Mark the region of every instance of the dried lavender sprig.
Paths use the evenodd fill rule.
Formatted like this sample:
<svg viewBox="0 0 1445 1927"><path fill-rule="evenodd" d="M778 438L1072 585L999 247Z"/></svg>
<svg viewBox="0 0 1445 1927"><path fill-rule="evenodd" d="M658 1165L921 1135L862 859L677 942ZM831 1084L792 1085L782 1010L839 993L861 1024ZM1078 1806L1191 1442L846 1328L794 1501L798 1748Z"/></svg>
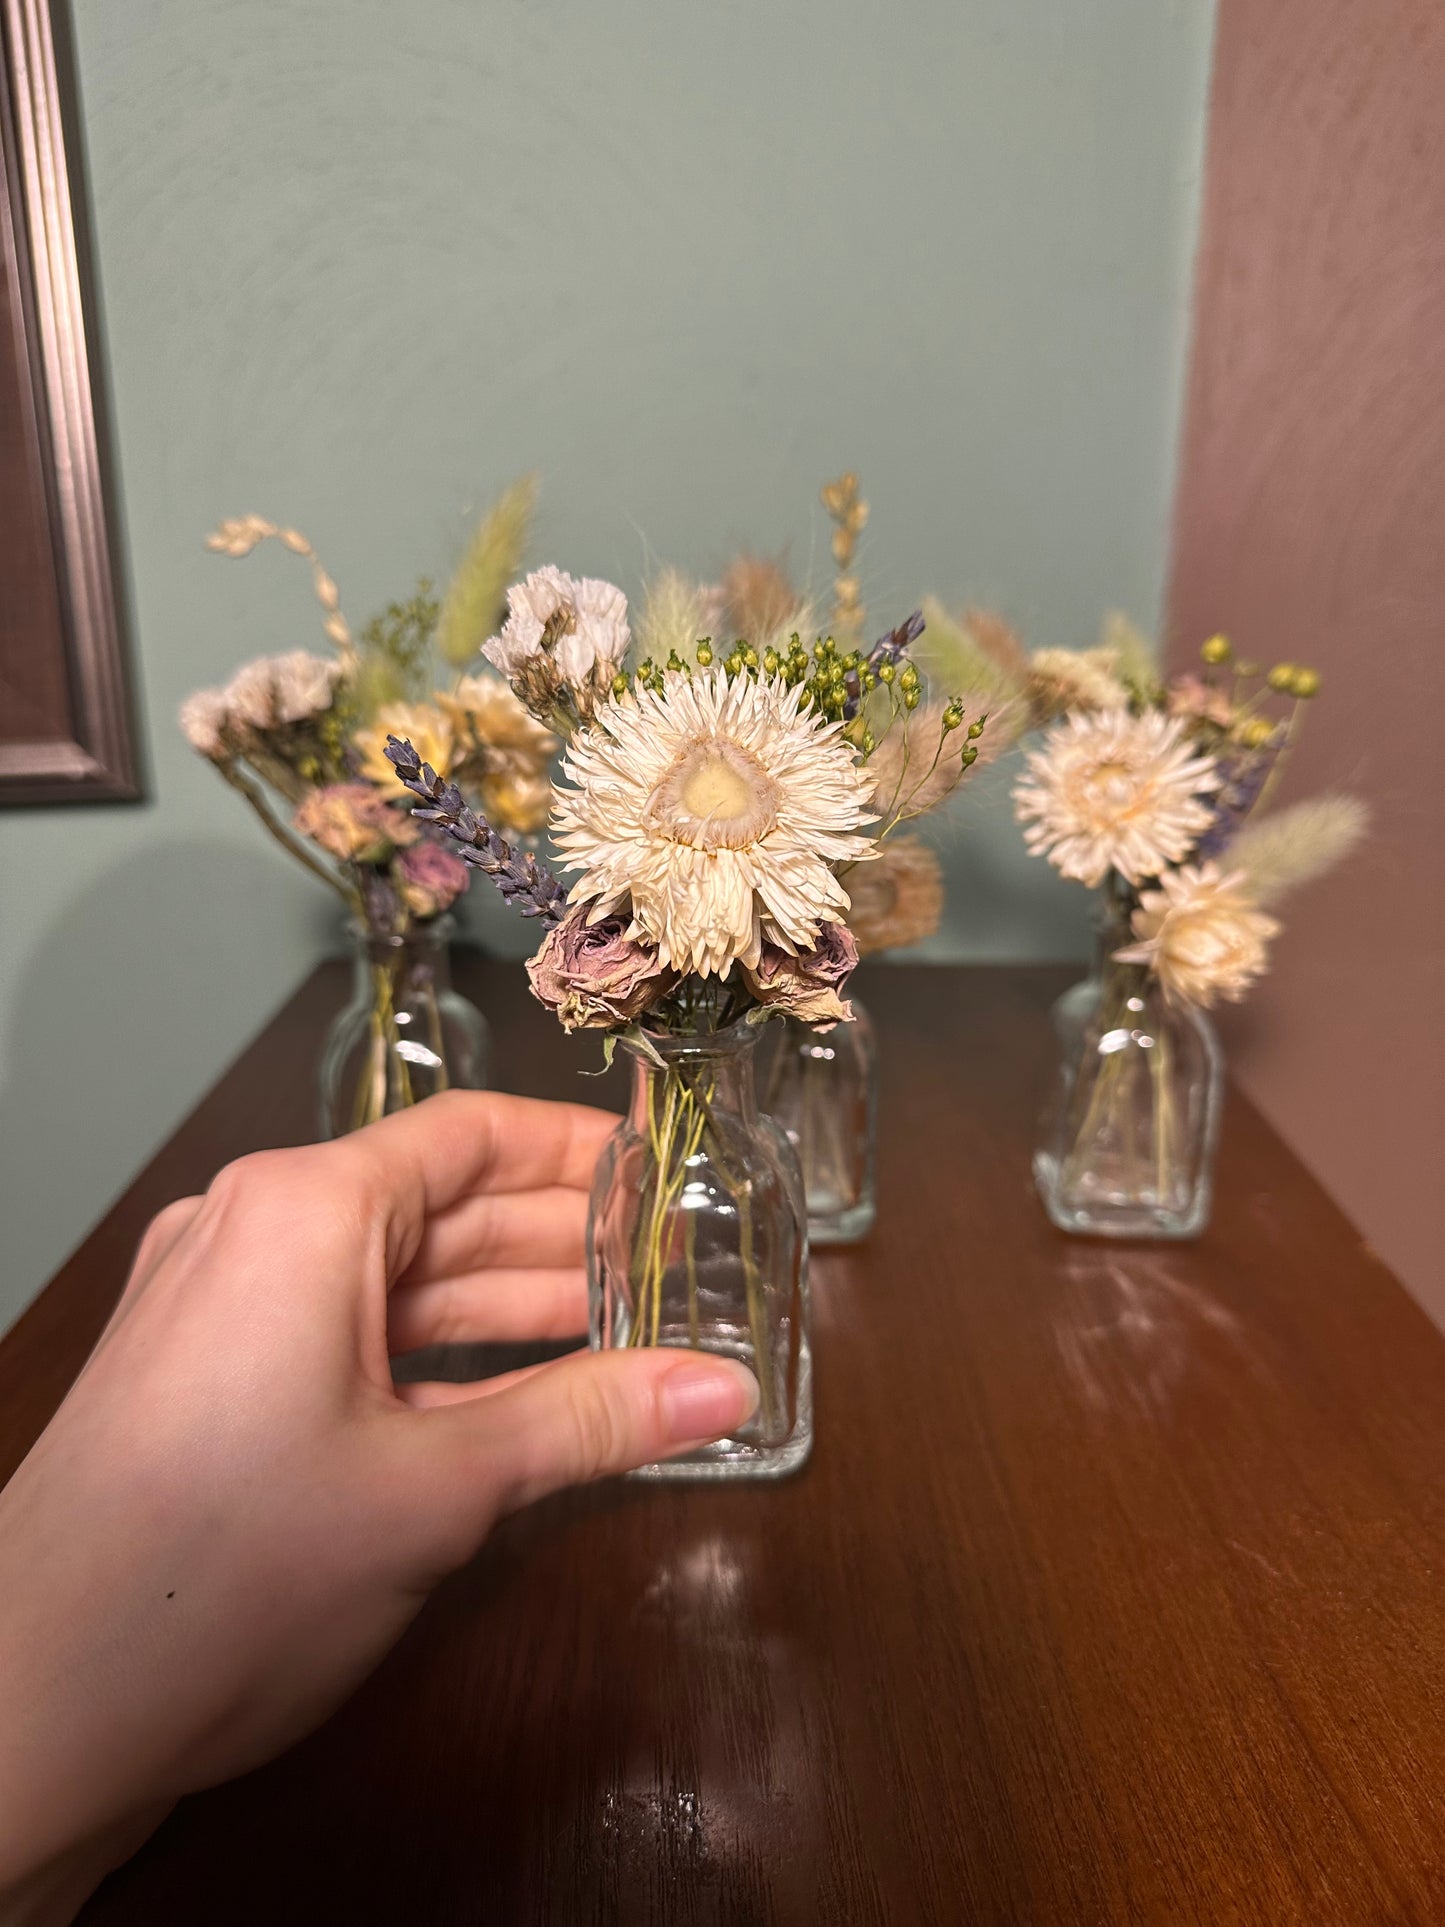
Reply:
<svg viewBox="0 0 1445 1927"><path fill-rule="evenodd" d="M487 820L468 807L457 786L446 782L430 765L422 762L410 741L389 735L385 753L396 769L400 781L427 805L411 812L416 818L434 824L459 844L463 859L489 876L510 906L548 926L561 922L566 912L566 888L529 853L519 853L493 830Z"/></svg>

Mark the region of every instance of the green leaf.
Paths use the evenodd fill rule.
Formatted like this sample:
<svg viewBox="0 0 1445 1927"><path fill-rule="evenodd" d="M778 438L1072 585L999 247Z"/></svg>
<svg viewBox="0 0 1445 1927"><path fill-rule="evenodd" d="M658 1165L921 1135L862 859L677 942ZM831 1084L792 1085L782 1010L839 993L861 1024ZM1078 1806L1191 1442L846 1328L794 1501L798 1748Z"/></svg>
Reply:
<svg viewBox="0 0 1445 1927"><path fill-rule="evenodd" d="M536 478L527 475L508 487L482 520L445 594L437 629L437 648L446 661L459 669L475 658L486 641L497 632L504 614L507 590L519 573L537 495Z"/></svg>
<svg viewBox="0 0 1445 1927"><path fill-rule="evenodd" d="M593 1070L581 1070L581 1076L598 1077L605 1075L613 1066L618 1038L617 1032L606 1032L602 1040L602 1050L603 1062L600 1068Z"/></svg>
<svg viewBox="0 0 1445 1927"><path fill-rule="evenodd" d="M641 1026L635 1023L628 1026L622 1034L623 1040L636 1050L654 1066L665 1071L668 1067L666 1061Z"/></svg>

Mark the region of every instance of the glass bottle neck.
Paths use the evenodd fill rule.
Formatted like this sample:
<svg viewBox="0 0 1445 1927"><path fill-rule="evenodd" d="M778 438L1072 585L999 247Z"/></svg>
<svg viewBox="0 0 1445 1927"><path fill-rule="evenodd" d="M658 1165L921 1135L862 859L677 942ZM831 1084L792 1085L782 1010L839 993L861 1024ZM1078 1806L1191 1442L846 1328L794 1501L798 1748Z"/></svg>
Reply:
<svg viewBox="0 0 1445 1927"><path fill-rule="evenodd" d="M1095 938L1090 977L1100 986L1105 1002L1125 996L1140 999L1144 1005L1153 1005L1158 995L1158 981L1145 964L1117 962L1115 953L1135 941L1131 923L1132 899L1108 888L1099 895L1094 921Z"/></svg>
<svg viewBox="0 0 1445 1927"><path fill-rule="evenodd" d="M667 1086L681 1085L696 1094L709 1112L753 1125L757 1118L755 1079L756 1029L749 1026L747 1034L739 1037L740 1025L712 1042L699 1039L657 1039L658 1062L630 1044L633 1072L630 1122L639 1135L651 1135L667 1111Z"/></svg>
<svg viewBox="0 0 1445 1927"><path fill-rule="evenodd" d="M356 922L347 926L353 946L358 984L369 987L379 972L402 981L424 978L433 989L450 988L449 940L455 925L452 918L444 916L412 924L405 932L385 934Z"/></svg>

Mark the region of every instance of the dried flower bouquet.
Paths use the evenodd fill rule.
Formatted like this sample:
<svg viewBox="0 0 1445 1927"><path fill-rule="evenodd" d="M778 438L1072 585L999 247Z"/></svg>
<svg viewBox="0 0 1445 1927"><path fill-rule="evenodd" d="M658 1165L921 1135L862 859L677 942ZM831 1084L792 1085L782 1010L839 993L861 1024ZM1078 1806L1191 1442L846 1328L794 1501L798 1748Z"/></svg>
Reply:
<svg viewBox="0 0 1445 1927"><path fill-rule="evenodd" d="M921 622L915 622L907 650L909 677L894 684L900 698L914 702L905 728L874 729L866 763L881 827L896 813L902 817L875 845L872 859L847 871L844 920L860 957L924 941L938 928L944 902L943 872L932 844L909 831L919 819L943 811L965 776L982 767L1013 739L1006 704L968 726L968 757L931 754L957 718L985 707L926 694L926 684L946 691L953 685L947 664L938 676L929 674ZM858 548L870 513L854 472L827 482L820 495L831 523L832 584L820 593L799 586L778 557L736 554L713 583L697 582L670 568L650 581L637 621L639 648L658 662L687 658L700 633L747 636L762 663L788 661L795 636L826 627L840 662L862 664L868 653ZM860 1001L851 997L852 1023L824 1032L800 1021L784 1025L768 1057L765 1109L783 1126L798 1152L808 1200L810 1236L814 1244L852 1242L865 1235L873 1222L878 1063L872 1024Z"/></svg>
<svg viewBox="0 0 1445 1927"><path fill-rule="evenodd" d="M778 1132L752 1109L749 1053L759 1025L776 1014L821 1027L850 1021L846 989L858 952L847 924L851 878L914 813L927 786L957 783L975 760L983 723L954 702L928 708L910 650L922 624L916 615L869 648L774 629L757 641L714 642L700 597L673 581L668 650L659 658L656 589L642 623L655 649L636 660L624 596L610 585L543 568L512 589L506 623L485 650L535 720L566 738L551 831L571 888L509 842L412 741L394 738L386 752L420 803L414 814L495 881L506 899L545 933L527 968L533 992L569 1030L595 1029L628 1045L637 1069L633 1112L593 1194L593 1340L628 1345L699 1342L734 1351L757 1370L763 1394L757 1437L736 1448L755 1468L778 1469L800 1445L805 1250L796 1169ZM883 751L898 746L880 781Z"/></svg>
<svg viewBox="0 0 1445 1927"><path fill-rule="evenodd" d="M1219 1084L1218 1048L1203 1013L1218 1000L1238 1000L1267 967L1268 945L1280 927L1272 912L1285 895L1342 860L1364 835L1367 812L1354 798L1331 794L1275 811L1267 810L1306 706L1320 689L1315 671L1284 662L1268 670L1237 660L1227 638L1216 636L1203 645L1201 670L1161 682L1138 635L1116 618L1096 651L1036 653L1016 684L1033 720L1047 727L1013 793L1028 847L1069 878L1103 890L1101 970L1074 1066L1067 1063L1053 1141L1041 1150L1038 1176L1052 1215L1069 1230L1151 1229L1165 1235L1192 1235L1206 1217Z"/></svg>
<svg viewBox="0 0 1445 1927"><path fill-rule="evenodd" d="M253 515L226 521L208 540L212 551L239 559L271 540L308 562L329 648L326 656L297 650L248 662L221 688L197 691L181 706L180 724L189 742L247 802L272 837L343 902L364 958L367 984L356 1052L342 1048L336 1074L349 1086L323 1105L323 1126L332 1131L358 1126L450 1083L482 1081L480 1020L444 986L444 914L467 887L470 872L443 835L415 821L400 803L385 750L390 732L401 731L420 745L431 765L483 800L491 818L515 839L541 830L550 804L549 767L558 743L480 657L519 561L534 490L526 481L507 490L485 518L443 599L425 581L355 635L340 607L339 592L306 536Z"/></svg>

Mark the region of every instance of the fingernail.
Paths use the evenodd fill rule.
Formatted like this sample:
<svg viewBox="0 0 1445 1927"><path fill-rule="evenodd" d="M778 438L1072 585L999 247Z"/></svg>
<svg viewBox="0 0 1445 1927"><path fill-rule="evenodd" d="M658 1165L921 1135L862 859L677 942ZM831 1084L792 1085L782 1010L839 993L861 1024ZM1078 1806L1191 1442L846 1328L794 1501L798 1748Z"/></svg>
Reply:
<svg viewBox="0 0 1445 1927"><path fill-rule="evenodd" d="M750 1418L760 1402L759 1386L752 1372L734 1360L714 1356L706 1362L697 1359L673 1368L663 1379L659 1391L660 1410L669 1439L677 1443L721 1437L738 1429Z"/></svg>

